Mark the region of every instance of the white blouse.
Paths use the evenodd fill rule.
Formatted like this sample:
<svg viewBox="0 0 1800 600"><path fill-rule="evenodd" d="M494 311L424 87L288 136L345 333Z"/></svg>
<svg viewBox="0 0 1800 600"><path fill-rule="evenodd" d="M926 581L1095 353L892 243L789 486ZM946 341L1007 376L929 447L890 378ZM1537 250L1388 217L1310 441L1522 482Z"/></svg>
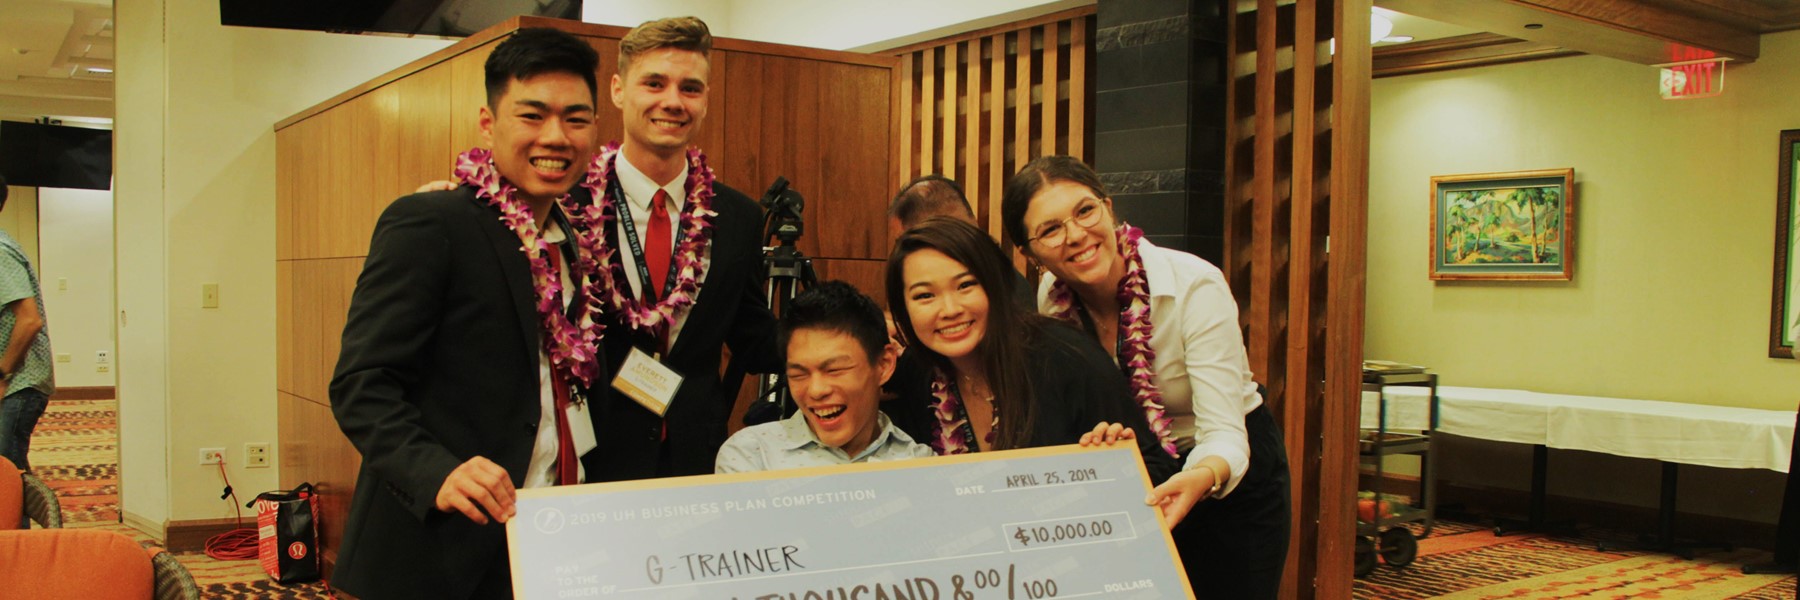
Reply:
<svg viewBox="0 0 1800 600"><path fill-rule="evenodd" d="M1158 247L1142 239L1138 245L1151 295L1152 347L1156 353L1153 370L1178 446L1184 451L1188 469L1207 456L1218 456L1227 462L1232 475L1218 494L1221 498L1233 492L1249 468L1250 452L1244 416L1263 403L1250 372L1238 317L1238 308L1221 270L1205 260L1187 253ZM1039 291L1039 307L1044 310L1054 275L1045 272Z"/></svg>

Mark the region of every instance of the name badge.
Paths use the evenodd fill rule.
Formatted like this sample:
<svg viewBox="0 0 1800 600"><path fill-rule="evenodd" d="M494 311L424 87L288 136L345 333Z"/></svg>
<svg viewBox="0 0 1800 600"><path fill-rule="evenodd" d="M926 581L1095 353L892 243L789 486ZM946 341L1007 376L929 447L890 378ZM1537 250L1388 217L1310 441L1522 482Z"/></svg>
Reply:
<svg viewBox="0 0 1800 600"><path fill-rule="evenodd" d="M684 379L682 375L666 366L639 349L633 348L611 384L613 388L660 416L664 415Z"/></svg>
<svg viewBox="0 0 1800 600"><path fill-rule="evenodd" d="M571 402L566 408L567 423L569 424L574 450L577 457L582 456L597 447L597 437L588 411L589 402Z"/></svg>

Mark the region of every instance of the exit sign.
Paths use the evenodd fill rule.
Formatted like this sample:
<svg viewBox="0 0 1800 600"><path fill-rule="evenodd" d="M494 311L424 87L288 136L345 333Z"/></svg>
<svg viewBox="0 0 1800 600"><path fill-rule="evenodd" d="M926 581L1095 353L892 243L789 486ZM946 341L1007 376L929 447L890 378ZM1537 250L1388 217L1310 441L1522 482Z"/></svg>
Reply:
<svg viewBox="0 0 1800 600"><path fill-rule="evenodd" d="M1717 96L1723 93L1725 78L1725 59L1709 59L1703 60L1660 65L1659 90L1662 98L1668 100L1699 98Z"/></svg>

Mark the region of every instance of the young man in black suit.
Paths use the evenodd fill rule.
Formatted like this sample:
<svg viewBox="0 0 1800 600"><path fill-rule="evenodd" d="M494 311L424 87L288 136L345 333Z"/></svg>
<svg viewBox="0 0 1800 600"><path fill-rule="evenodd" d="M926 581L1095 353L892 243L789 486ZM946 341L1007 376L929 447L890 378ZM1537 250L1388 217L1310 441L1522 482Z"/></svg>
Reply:
<svg viewBox="0 0 1800 600"><path fill-rule="evenodd" d="M480 109L479 124L490 150L470 150L457 163L461 188L400 197L385 210L378 222L351 303L329 395L339 426L363 457L332 585L365 600L396 598L511 598L509 567L502 523L515 516L514 489L594 481L601 468L587 396L602 395L610 376L596 321L600 311L593 243L578 235L589 217L567 194L584 177L594 149L598 54L583 41L553 29L523 29L499 45L486 62L487 105Z"/></svg>
<svg viewBox="0 0 1800 600"><path fill-rule="evenodd" d="M693 16L650 21L630 31L620 42L619 68L610 85L611 100L622 112L625 137L620 146L601 149L595 168L604 181L597 202L616 224L603 229L608 247L615 250L608 262L614 285L603 301L609 322L604 341L613 367L630 384L615 384L609 400L598 405L600 451L608 457L599 475L604 481L712 473L716 453L727 436L727 421L737 392L720 383L721 351L726 346L750 372L774 372L783 367L774 322L761 286L761 213L749 197L714 180L705 155L689 144L708 113L711 36L705 23ZM635 376L666 382L680 379L679 387L657 394Z"/></svg>

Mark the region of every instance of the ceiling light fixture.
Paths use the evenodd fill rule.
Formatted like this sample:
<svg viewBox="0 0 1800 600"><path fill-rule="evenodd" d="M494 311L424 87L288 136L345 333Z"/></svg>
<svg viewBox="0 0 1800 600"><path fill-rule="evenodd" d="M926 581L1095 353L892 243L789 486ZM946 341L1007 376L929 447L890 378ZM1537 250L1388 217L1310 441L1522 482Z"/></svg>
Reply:
<svg viewBox="0 0 1800 600"><path fill-rule="evenodd" d="M113 73L113 69L98 67L86 67L87 72L97 74L109 74Z"/></svg>
<svg viewBox="0 0 1800 600"><path fill-rule="evenodd" d="M1371 37L1372 43L1383 41L1393 32L1394 26L1391 20L1377 12L1372 12L1371 19Z"/></svg>
<svg viewBox="0 0 1800 600"><path fill-rule="evenodd" d="M1545 26L1540 23L1531 23L1524 25L1524 28L1528 30L1537 30L1541 29Z"/></svg>

